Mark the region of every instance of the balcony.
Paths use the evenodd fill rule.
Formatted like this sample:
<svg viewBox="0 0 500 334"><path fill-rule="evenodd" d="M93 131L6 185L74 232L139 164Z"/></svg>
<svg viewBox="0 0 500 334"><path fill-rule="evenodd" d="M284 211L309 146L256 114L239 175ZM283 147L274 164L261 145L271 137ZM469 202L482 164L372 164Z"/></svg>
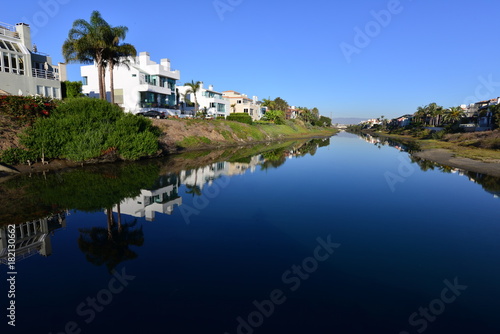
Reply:
<svg viewBox="0 0 500 334"><path fill-rule="evenodd" d="M45 79L54 80L59 80L59 73L53 71L37 69L33 68L32 71L32 73L33 77Z"/></svg>
<svg viewBox="0 0 500 334"><path fill-rule="evenodd" d="M4 23L0 22L0 35L3 35L8 37L20 39L20 38L19 34L15 31L15 27L11 25Z"/></svg>

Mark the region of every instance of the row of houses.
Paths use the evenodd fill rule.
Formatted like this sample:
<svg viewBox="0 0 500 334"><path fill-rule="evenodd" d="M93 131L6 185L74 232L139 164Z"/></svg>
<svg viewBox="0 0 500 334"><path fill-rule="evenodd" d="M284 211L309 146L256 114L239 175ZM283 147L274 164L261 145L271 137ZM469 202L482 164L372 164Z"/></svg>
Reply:
<svg viewBox="0 0 500 334"><path fill-rule="evenodd" d="M189 87L178 84L181 77L179 70L172 70L169 59L161 59L159 63L152 61L149 52L141 52L137 57L129 58L129 66L119 66L114 68L114 101L127 112L136 113L152 110L156 110L172 116L187 117L194 115L193 102L198 101L200 111L204 111L210 116L228 116L231 112L247 113L255 120L259 120L267 110L262 105L257 96L250 97L234 90L216 91L212 85L205 86L202 82L200 89L196 94L196 98L188 91ZM37 95L62 99L61 82L67 80L66 67L64 63L53 64L50 55L38 51L37 46L32 44L30 26L24 23L13 25L0 22L0 89L2 94L15 95ZM82 92L89 97L99 97L98 80L98 74L95 65L81 66L80 70L83 86ZM106 100L111 101L111 93L108 89L106 93ZM109 74L106 78L106 88L110 87Z"/></svg>
<svg viewBox="0 0 500 334"><path fill-rule="evenodd" d="M460 127L467 131L473 132L476 131L483 131L492 130L494 126L494 118L490 106L500 105L500 97L477 102L466 105L465 104L460 106L463 112L463 116L461 122ZM406 114L395 118L389 121L389 124L393 127L405 127L411 124L414 120L415 116L410 114ZM380 119L375 119L364 122L371 126L382 123Z"/></svg>

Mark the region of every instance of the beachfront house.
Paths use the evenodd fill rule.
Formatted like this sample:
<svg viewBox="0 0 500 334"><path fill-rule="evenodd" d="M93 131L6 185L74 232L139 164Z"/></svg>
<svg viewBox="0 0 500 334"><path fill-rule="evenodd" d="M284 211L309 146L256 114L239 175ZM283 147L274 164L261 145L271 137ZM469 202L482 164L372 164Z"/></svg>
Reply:
<svg viewBox="0 0 500 334"><path fill-rule="evenodd" d="M36 46L32 44L31 37L31 30L29 25L24 23L18 23L15 26L0 22L0 89L10 95L37 95L61 99L61 81L66 80L66 69L65 64L61 63L54 65L50 56L47 54L39 52Z"/></svg>
<svg viewBox="0 0 500 334"><path fill-rule="evenodd" d="M161 59L160 64L152 61L148 52L142 52L136 57L128 57L128 66L123 65L114 67L113 75L114 77L114 101L127 112L135 113L154 110L166 113L168 115L179 115L178 105L178 101L176 93L176 83L180 78L180 74L179 70L171 70L170 59ZM99 88L98 73L95 65L81 66L81 74L83 83L82 90L85 95L92 97L99 97ZM110 81L110 77L108 72L106 75L106 99L111 102Z"/></svg>
<svg viewBox="0 0 500 334"><path fill-rule="evenodd" d="M200 89L196 93L196 99L198 103L198 111L206 111L207 116L215 118L218 117L225 117L229 115L230 111L230 102L224 98L222 93L215 91L213 85L209 85L206 89L203 82L200 83ZM195 98L193 93L188 93L191 87L185 86L177 86L181 108L181 111L188 112L193 112L195 107L187 107L187 102L195 103Z"/></svg>
<svg viewBox="0 0 500 334"><path fill-rule="evenodd" d="M223 91L223 97L230 102L231 109L231 113L245 113L251 116L254 121L260 120L263 115L261 103L256 95L251 98L249 98L246 94L242 94L233 90Z"/></svg>
<svg viewBox="0 0 500 334"><path fill-rule="evenodd" d="M470 104L466 108L464 112L466 117L466 122L460 125L464 130L470 132L475 131L479 131L492 130L494 123L493 114L490 108L492 106L500 104L500 97L499 97L488 100L485 100Z"/></svg>

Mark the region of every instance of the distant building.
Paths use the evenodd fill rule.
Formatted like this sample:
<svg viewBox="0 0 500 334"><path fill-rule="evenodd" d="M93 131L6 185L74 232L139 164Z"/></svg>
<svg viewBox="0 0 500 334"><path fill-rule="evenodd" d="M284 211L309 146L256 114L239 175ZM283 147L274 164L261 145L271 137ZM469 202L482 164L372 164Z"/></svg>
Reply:
<svg viewBox="0 0 500 334"><path fill-rule="evenodd" d="M199 111L207 110L207 115L214 117L220 116L225 117L229 115L230 111L230 103L227 99L223 98L223 93L215 91L213 85L209 85L206 89L203 82L201 82L199 91L196 94L196 99L198 103ZM180 103L183 104L181 109L185 109L185 99L189 99L189 101L193 103L195 102L195 98L193 93L186 94L191 87L185 86L178 86L177 90L179 94Z"/></svg>
<svg viewBox="0 0 500 334"><path fill-rule="evenodd" d="M36 46L32 45L30 26L24 23L19 23L14 26L0 22L0 89L5 92L11 95L37 95L51 97L61 99L61 81L66 80L66 69L65 64L60 63L57 65L52 64L52 60L49 55L38 52Z"/></svg>
<svg viewBox="0 0 500 334"><path fill-rule="evenodd" d="M141 52L137 58L130 57L128 66L123 65L114 67L114 101L127 112L136 113L151 110L161 111L171 115L178 114L177 108L178 102L176 94L176 83L180 78L180 72L177 70L171 70L170 59L161 59L159 64L151 60L148 52ZM89 65L85 66L81 66L81 75L83 79L82 92L91 97L99 97L99 88L98 73L95 65ZM108 71L106 74L106 99L111 102L111 92L108 90L110 86L110 77Z"/></svg>
<svg viewBox="0 0 500 334"><path fill-rule="evenodd" d="M263 115L262 106L260 101L258 101L258 97L254 96L250 99L246 94L242 94L232 90L222 92L224 97L230 102L230 106L235 105L231 109L231 113L245 113L250 115L254 121L260 120Z"/></svg>

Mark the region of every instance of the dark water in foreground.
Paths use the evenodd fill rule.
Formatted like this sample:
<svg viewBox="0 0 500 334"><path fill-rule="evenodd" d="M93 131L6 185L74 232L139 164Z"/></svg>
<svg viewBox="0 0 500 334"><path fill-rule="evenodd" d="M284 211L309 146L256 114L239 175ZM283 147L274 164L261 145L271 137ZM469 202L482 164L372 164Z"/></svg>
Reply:
<svg viewBox="0 0 500 334"><path fill-rule="evenodd" d="M3 333L342 333L500 333L499 313L500 309L500 180L411 159L402 146L390 147L371 139L371 144L354 135L342 133L327 141L318 140L308 143L294 143L292 147L275 147L255 156L220 154L221 161L198 167L193 161L203 161L204 155L191 156L183 166L175 161L116 165L12 179L0 184L0 216L5 224L16 222L17 242L15 298L8 297L6 244L8 240L8 227L2 229L0 249L2 253L0 302ZM12 299L16 306L16 327L7 326L7 306Z"/></svg>

